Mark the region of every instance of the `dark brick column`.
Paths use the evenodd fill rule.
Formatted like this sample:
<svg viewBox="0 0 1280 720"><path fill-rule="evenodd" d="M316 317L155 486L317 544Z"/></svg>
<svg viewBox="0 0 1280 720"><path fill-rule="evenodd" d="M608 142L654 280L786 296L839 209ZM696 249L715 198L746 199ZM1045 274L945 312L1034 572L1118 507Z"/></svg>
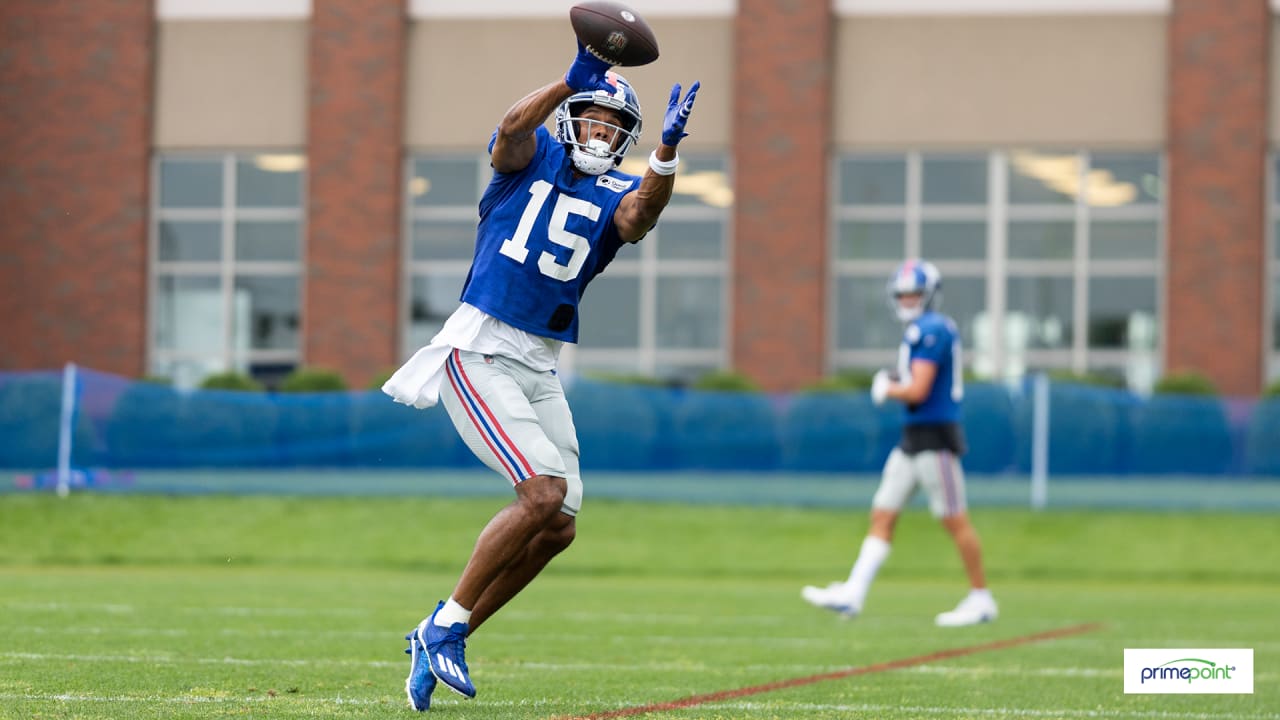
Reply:
<svg viewBox="0 0 1280 720"><path fill-rule="evenodd" d="M769 390L789 390L821 376L825 366L825 309L828 283L826 269L828 223L827 170L830 131L833 22L828 1L780 2L773 0L740 0L735 25L733 134L735 186L732 360L734 368L760 381Z"/></svg>
<svg viewBox="0 0 1280 720"><path fill-rule="evenodd" d="M48 0L4 0L0 10L0 369L56 368L69 361L95 369L132 376L143 373L145 352L148 185L154 35L153 0L102 0L93 4Z"/></svg>
<svg viewBox="0 0 1280 720"><path fill-rule="evenodd" d="M1168 126L1168 272L1165 290L1165 372L1196 371L1208 375L1222 392L1234 395L1257 394L1263 378L1264 271L1266 266L1264 177L1267 148L1267 119L1271 16L1267 0L1174 0L1168 31L1169 85Z"/></svg>
<svg viewBox="0 0 1280 720"><path fill-rule="evenodd" d="M304 364L336 370L357 388L397 362L401 210L401 165L406 32L405 3L367 0L314 0L310 35L308 133L309 183L304 314Z"/></svg>

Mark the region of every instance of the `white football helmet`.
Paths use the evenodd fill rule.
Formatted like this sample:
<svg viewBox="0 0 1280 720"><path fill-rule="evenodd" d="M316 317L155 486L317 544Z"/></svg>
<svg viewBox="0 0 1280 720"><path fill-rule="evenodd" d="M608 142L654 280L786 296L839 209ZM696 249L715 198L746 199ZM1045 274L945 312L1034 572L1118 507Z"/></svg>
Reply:
<svg viewBox="0 0 1280 720"><path fill-rule="evenodd" d="M600 175L619 165L627 152L640 139L642 116L637 94L626 79L610 70L606 75L606 81L614 88L613 92L602 90L577 92L567 99L556 109L556 138L570 149L572 162L579 171L589 175ZM581 120L577 117L591 104L615 110L621 117L621 127L597 120ZM620 134L622 140L612 149L607 142L591 138L590 127L602 125ZM579 122L586 123L588 129L583 139L578 137Z"/></svg>
<svg viewBox="0 0 1280 720"><path fill-rule="evenodd" d="M888 283L889 301L900 321L905 323L913 321L933 306L940 296L941 274L932 263L921 260L908 260L900 266ZM911 307L905 307L898 302L898 296L911 294L920 294L921 298L920 302Z"/></svg>

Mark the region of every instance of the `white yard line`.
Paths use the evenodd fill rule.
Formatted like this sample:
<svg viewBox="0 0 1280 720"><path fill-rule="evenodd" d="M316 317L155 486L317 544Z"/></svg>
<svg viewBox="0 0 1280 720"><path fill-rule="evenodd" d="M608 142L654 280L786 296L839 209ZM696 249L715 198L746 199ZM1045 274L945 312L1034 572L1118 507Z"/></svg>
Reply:
<svg viewBox="0 0 1280 720"><path fill-rule="evenodd" d="M885 714L904 713L942 717L1092 718L1150 720L1280 720L1280 714L1268 713L1243 714L1124 710L1056 708L1052 709L994 708L932 706L907 706L892 704L837 704L728 702L700 705L703 709L730 712L811 712ZM389 696L383 699L303 696L285 693L274 696L128 695L103 695L68 693L0 693L0 701L111 703L119 704L134 703L167 705L284 703L315 707L354 706L377 707L403 707L403 698ZM502 701L468 700L442 698L435 704L464 706L470 708L558 708L564 706L563 700L537 699Z"/></svg>

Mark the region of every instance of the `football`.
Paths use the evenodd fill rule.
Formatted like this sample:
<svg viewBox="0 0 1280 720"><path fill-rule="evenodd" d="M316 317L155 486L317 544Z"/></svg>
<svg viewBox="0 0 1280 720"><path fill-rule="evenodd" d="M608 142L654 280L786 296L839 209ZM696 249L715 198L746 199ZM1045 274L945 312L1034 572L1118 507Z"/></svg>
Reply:
<svg viewBox="0 0 1280 720"><path fill-rule="evenodd" d="M659 57L659 51L656 36L643 18L625 4L608 0L587 0L574 5L570 10L570 20L575 34L580 42L594 54L612 65L625 66L637 66L651 63Z"/></svg>

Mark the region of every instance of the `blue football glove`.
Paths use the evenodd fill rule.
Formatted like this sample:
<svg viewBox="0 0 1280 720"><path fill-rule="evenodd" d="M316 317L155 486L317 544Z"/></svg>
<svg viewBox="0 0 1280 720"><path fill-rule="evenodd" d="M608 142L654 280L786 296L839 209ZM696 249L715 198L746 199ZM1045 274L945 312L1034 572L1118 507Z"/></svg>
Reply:
<svg viewBox="0 0 1280 720"><path fill-rule="evenodd" d="M680 98L681 86L678 82L673 86L667 110L665 115L661 140L664 145L675 147L687 134L684 130L692 109L701 82L695 81L686 94L682 102Z"/></svg>
<svg viewBox="0 0 1280 720"><path fill-rule="evenodd" d="M613 89L606 81L605 74L612 68L610 64L589 52L580 41L577 43L578 53L565 75L565 83L575 92L592 91L603 89L611 93Z"/></svg>

